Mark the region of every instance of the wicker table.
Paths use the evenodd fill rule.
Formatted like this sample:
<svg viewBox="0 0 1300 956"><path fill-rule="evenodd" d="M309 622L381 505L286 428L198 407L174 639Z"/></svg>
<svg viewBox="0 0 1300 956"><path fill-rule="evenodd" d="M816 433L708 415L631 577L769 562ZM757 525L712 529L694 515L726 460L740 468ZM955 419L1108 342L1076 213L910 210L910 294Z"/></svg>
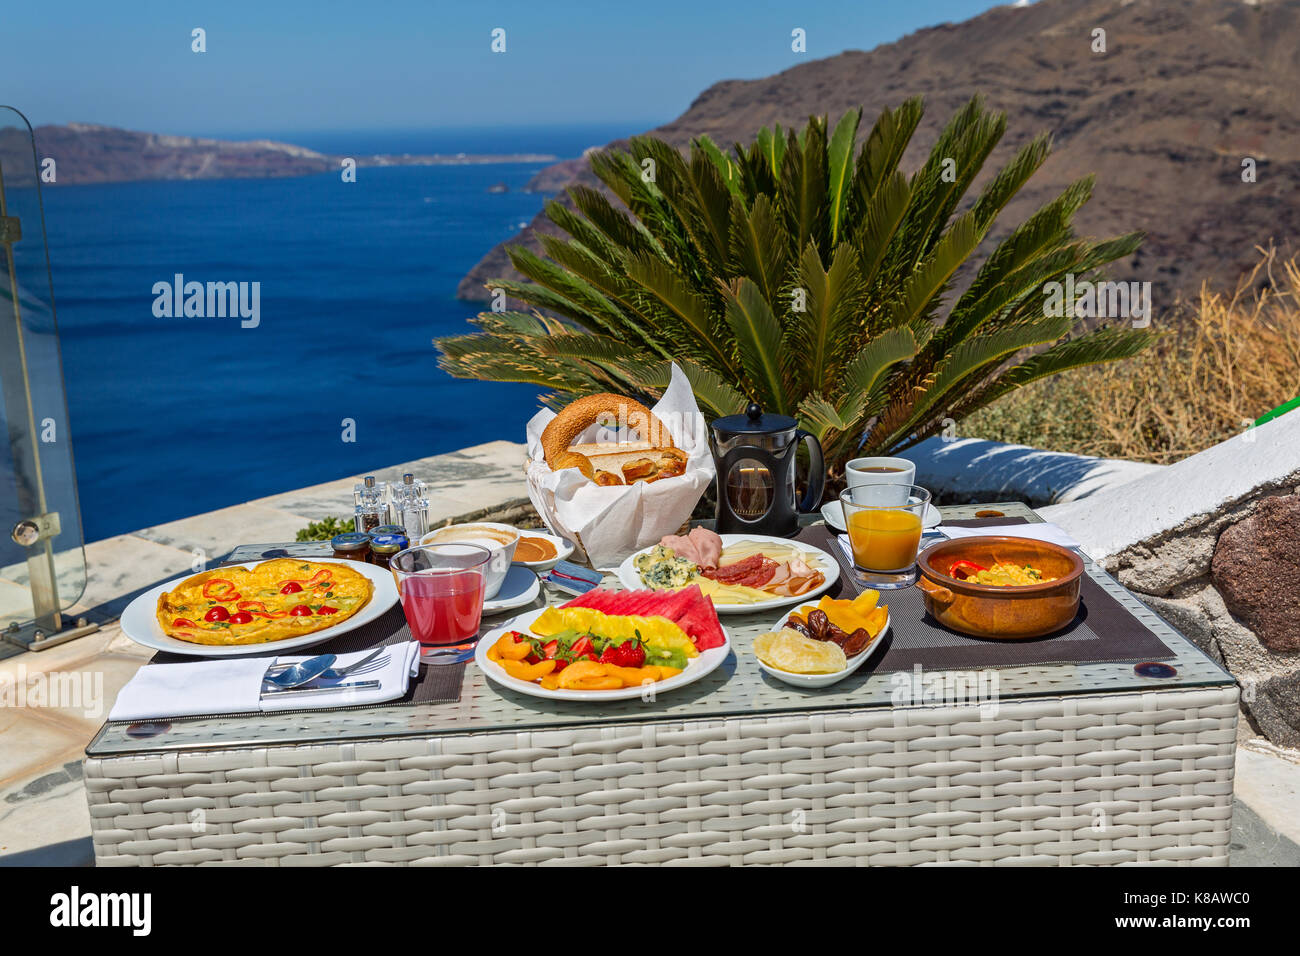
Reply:
<svg viewBox="0 0 1300 956"><path fill-rule="evenodd" d="M532 863L1214 864L1227 863L1238 692L1233 678L1088 561L1086 571L1168 644L1175 677L1140 677L1132 663L1058 664L999 669L997 708L983 701L899 703L899 675L862 673L823 691L801 691L761 675L748 646L775 615L726 617L735 653L714 675L655 701L606 705L557 704L498 690L471 664L458 703L175 720L154 736L134 737L125 723L106 724L87 748L85 778L97 860L100 865L259 864L274 865ZM1000 511L1040 520L1021 504L998 504ZM944 508L947 518L971 516L975 507Z"/></svg>

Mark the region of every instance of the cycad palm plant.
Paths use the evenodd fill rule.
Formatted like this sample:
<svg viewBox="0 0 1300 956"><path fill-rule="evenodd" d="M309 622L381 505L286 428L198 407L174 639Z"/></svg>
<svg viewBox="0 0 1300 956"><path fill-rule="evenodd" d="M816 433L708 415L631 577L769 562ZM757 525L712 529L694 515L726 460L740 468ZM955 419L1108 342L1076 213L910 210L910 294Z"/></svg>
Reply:
<svg viewBox="0 0 1300 956"><path fill-rule="evenodd" d="M832 474L856 453L894 453L1023 384L1072 368L1131 356L1149 343L1148 333L1115 325L1072 336L1073 316L1045 315L1043 285L1072 272L1078 278L1138 248L1139 233L1096 242L1074 236L1071 217L1091 196L1091 176L1072 184L999 242L958 296L953 276L989 231L999 213L1050 153L1049 137L1033 139L965 205L962 200L1006 128L1005 114L987 112L976 96L948 122L924 165L909 178L898 166L923 113L919 99L883 112L855 155L861 110L850 110L829 133L825 118L812 118L801 133L761 129L754 142L727 155L705 136L693 141L688 158L663 140L636 136L627 151L593 153L591 168L625 208L584 185L569 190L577 211L551 200L546 214L568 237L539 234L547 259L519 246L509 250L512 263L529 281L494 280L488 284L536 310L484 312L473 320L482 331L438 340L442 368L459 377L532 383L551 390L544 399L555 406L583 393L613 391L651 399L666 386L672 361L684 370L705 413L734 414L751 402L794 417L821 439Z"/></svg>

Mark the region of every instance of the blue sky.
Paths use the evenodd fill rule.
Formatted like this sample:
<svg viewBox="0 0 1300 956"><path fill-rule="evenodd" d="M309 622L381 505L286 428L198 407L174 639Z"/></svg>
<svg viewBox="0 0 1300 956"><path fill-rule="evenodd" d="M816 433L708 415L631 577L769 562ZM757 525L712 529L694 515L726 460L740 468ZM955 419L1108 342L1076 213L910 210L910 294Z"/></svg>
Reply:
<svg viewBox="0 0 1300 956"><path fill-rule="evenodd" d="M285 0L198 2L143 0L47 3L7 0L3 17L0 100L24 111L35 125L81 121L183 135L417 128L619 123L645 128L675 118L707 85L722 79L759 77L848 49L867 49L933 23L964 20L994 5L987 0L864 0L808 3L723 0L492 2ZM506 30L506 53L492 54L490 32L498 26ZM190 30L206 29L207 53L191 53ZM808 53L791 52L791 29L806 30Z"/></svg>

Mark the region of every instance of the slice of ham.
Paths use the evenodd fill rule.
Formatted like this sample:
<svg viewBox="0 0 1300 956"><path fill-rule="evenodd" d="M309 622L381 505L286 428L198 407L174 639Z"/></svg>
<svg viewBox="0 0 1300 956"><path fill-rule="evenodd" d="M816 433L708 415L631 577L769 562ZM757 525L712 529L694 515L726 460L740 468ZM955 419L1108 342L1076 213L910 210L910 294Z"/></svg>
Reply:
<svg viewBox="0 0 1300 956"><path fill-rule="evenodd" d="M704 570L717 568L721 557L722 547L721 538L714 532L701 528L694 528L686 535L668 535L661 539L660 544L670 549L678 556L689 560Z"/></svg>
<svg viewBox="0 0 1300 956"><path fill-rule="evenodd" d="M770 586L766 589L773 593L784 596L797 596L805 593L821 585L826 578L821 571L813 571L809 574L801 576L792 576L776 587Z"/></svg>
<svg viewBox="0 0 1300 956"><path fill-rule="evenodd" d="M713 568L719 565L723 548L722 538L714 532L703 528L694 528L689 532L688 537L698 550L700 558L696 563L703 568Z"/></svg>

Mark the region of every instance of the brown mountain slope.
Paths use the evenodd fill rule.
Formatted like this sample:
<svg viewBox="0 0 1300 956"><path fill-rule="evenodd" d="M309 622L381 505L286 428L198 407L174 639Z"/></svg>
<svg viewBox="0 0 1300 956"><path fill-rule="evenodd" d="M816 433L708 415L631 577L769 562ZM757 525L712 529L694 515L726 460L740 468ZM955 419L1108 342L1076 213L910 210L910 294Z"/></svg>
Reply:
<svg viewBox="0 0 1300 956"><path fill-rule="evenodd" d="M720 82L704 91L680 118L651 132L681 146L702 132L727 147L766 124L801 125L812 112L836 117L853 105L865 107L864 133L881 109L918 94L925 96L927 113L903 163L908 171L919 166L943 122L974 93L983 93L989 106L1008 113L1008 134L987 165L985 176L1043 129L1055 134L1055 153L1007 209L991 242L1078 176L1097 173L1095 196L1076 219L1081 233L1103 236L1144 229L1149 237L1137 255L1111 268L1111 276L1155 282L1157 309L1175 293L1195 292L1204 278L1230 282L1255 260L1254 245L1274 240L1288 245L1300 229L1300 61L1300 0L1042 0L1026 8L999 7L969 21L928 28L868 52L851 52L801 65L762 80ZM482 300L487 279L516 275L505 256L505 243L492 250L459 285L461 298ZM533 187L552 192L573 181L596 183L582 160L571 160L539 172ZM1241 181L1242 158L1257 160L1257 183ZM1095 27L1106 30L1106 54L1090 52ZM530 230L552 228L540 215L520 237L536 249Z"/></svg>

